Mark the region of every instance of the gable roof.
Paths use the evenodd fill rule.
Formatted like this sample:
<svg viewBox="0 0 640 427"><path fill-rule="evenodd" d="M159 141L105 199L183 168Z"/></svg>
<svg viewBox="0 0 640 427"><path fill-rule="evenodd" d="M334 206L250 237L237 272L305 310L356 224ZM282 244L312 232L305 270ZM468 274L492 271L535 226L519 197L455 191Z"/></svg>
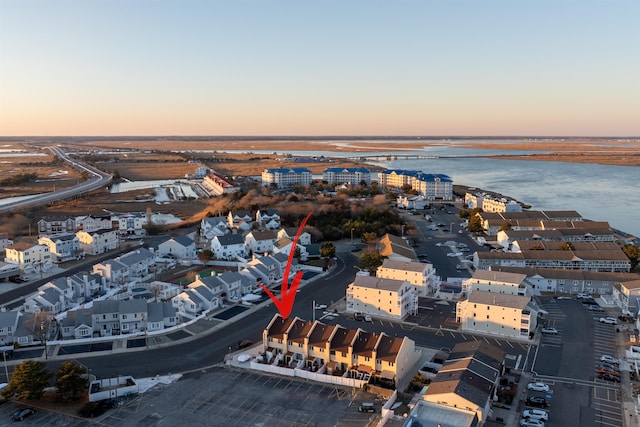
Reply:
<svg viewBox="0 0 640 427"><path fill-rule="evenodd" d="M238 245L244 245L244 241L242 235L238 234L226 234L226 235L214 237L214 240L217 239L221 245L225 246Z"/></svg>

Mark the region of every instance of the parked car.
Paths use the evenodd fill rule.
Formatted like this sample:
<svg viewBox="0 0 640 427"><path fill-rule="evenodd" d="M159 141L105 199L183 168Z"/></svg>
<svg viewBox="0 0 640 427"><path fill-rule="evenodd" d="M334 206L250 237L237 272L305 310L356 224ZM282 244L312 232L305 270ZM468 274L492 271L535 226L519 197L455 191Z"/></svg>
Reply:
<svg viewBox="0 0 640 427"><path fill-rule="evenodd" d="M619 371L618 365L606 362L601 362L600 367L600 368L611 369L609 370Z"/></svg>
<svg viewBox="0 0 640 427"><path fill-rule="evenodd" d="M544 397L536 396L532 397L528 397L524 403L528 406L540 408L546 408L548 405L548 403Z"/></svg>
<svg viewBox="0 0 640 427"><path fill-rule="evenodd" d="M618 360L609 355L602 355L600 359L601 362L609 363L610 364L617 365L619 364Z"/></svg>
<svg viewBox="0 0 640 427"><path fill-rule="evenodd" d="M608 381L617 382L619 383L620 381L620 377L612 374L606 373L602 374L600 374L599 373L598 378L601 379Z"/></svg>
<svg viewBox="0 0 640 427"><path fill-rule="evenodd" d="M578 299L581 299L592 298L590 294L586 293L578 293L577 296Z"/></svg>
<svg viewBox="0 0 640 427"><path fill-rule="evenodd" d="M615 325L617 324L617 319L616 319L612 317L601 317L599 320L600 323Z"/></svg>
<svg viewBox="0 0 640 427"><path fill-rule="evenodd" d="M11 417L12 421L21 421L30 416L34 414L35 414L35 410L32 408L29 407L25 408L19 409L14 412Z"/></svg>
<svg viewBox="0 0 640 427"><path fill-rule="evenodd" d="M523 411L522 416L524 418L541 420L542 421L548 421L549 415L547 411L539 409L530 409Z"/></svg>
<svg viewBox="0 0 640 427"><path fill-rule="evenodd" d="M315 307L317 309L326 309L327 307L327 305L325 304L316 304Z"/></svg>
<svg viewBox="0 0 640 427"><path fill-rule="evenodd" d="M537 419L521 419L520 424L520 426L531 427L544 427L545 425L546 424L542 421Z"/></svg>
<svg viewBox="0 0 640 427"><path fill-rule="evenodd" d="M364 317L364 321L367 322L373 322L372 317L368 315L365 315Z"/></svg>
<svg viewBox="0 0 640 427"><path fill-rule="evenodd" d="M253 344L252 341L248 340L242 340L240 341L239 341L236 347L238 349L243 349L249 347Z"/></svg>
<svg viewBox="0 0 640 427"><path fill-rule="evenodd" d="M546 327L541 329L542 334L555 335L559 334L558 333L558 330L555 328L550 327Z"/></svg>
<svg viewBox="0 0 640 427"><path fill-rule="evenodd" d="M527 386L527 389L530 390L542 392L548 392L549 390L549 385L541 382L537 382L533 383L529 383Z"/></svg>
<svg viewBox="0 0 640 427"><path fill-rule="evenodd" d="M598 305L597 304L595 305L588 305L588 309L589 311L600 312L604 312L604 309Z"/></svg>
<svg viewBox="0 0 640 427"><path fill-rule="evenodd" d="M369 402L363 402L358 408L358 412L375 413L376 411L376 409L373 403Z"/></svg>
<svg viewBox="0 0 640 427"><path fill-rule="evenodd" d="M354 316L354 320L359 321L363 321L364 319L364 317L362 313L355 313Z"/></svg>
<svg viewBox="0 0 640 427"><path fill-rule="evenodd" d="M620 375L619 371L613 370L608 368L600 367L597 372L599 376L600 375L605 375L605 374L609 375L613 375L619 377L620 377Z"/></svg>

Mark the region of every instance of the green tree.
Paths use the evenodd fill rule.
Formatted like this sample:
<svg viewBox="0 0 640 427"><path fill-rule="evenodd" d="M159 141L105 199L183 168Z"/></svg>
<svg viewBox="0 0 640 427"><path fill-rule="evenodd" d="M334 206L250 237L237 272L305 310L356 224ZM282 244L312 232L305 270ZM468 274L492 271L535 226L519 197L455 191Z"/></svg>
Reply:
<svg viewBox="0 0 640 427"><path fill-rule="evenodd" d="M63 401L77 400L88 386L88 382L87 373L84 368L72 361L68 361L61 366L56 375L56 396L58 400Z"/></svg>
<svg viewBox="0 0 640 427"><path fill-rule="evenodd" d="M484 231L480 217L478 215L474 215L469 218L468 230L471 232L479 233Z"/></svg>
<svg viewBox="0 0 640 427"><path fill-rule="evenodd" d="M624 252L629 259L631 263L631 268L634 269L637 267L640 260L640 248L632 244L627 244L622 248Z"/></svg>
<svg viewBox="0 0 640 427"><path fill-rule="evenodd" d="M320 251L322 257L332 258L334 257L336 253L336 249L333 243L329 242L325 243L322 243Z"/></svg>
<svg viewBox="0 0 640 427"><path fill-rule="evenodd" d="M37 400L43 396L45 387L48 385L48 381L52 374L45 369L45 363L29 359L16 366L8 385L1 393L4 398L14 397L17 399Z"/></svg>
<svg viewBox="0 0 640 427"><path fill-rule="evenodd" d="M361 255L360 260L359 268L363 270L367 270L372 275L374 275L378 267L382 265L384 258L383 256L377 253L370 253L366 252Z"/></svg>

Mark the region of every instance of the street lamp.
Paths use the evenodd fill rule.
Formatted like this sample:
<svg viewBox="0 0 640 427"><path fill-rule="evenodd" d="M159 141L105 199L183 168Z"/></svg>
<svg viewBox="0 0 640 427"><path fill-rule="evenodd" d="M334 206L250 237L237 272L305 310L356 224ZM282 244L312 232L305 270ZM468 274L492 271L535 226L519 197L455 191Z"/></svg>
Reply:
<svg viewBox="0 0 640 427"><path fill-rule="evenodd" d="M354 229L352 226L351 231L351 244L353 244L353 235Z"/></svg>
<svg viewBox="0 0 640 427"><path fill-rule="evenodd" d="M454 233L454 228L453 230L454 222L451 222L450 225L450 229L451 233Z"/></svg>

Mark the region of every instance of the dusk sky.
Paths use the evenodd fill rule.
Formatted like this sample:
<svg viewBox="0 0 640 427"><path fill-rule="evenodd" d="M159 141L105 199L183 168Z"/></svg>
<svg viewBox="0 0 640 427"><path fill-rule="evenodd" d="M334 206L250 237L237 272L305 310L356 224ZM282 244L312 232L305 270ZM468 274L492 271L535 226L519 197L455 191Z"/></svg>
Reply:
<svg viewBox="0 0 640 427"><path fill-rule="evenodd" d="M374 0L257 0L201 1L179 0L0 0L0 135L518 135L640 136L640 1L542 0L535 1L425 0L378 1Z"/></svg>

